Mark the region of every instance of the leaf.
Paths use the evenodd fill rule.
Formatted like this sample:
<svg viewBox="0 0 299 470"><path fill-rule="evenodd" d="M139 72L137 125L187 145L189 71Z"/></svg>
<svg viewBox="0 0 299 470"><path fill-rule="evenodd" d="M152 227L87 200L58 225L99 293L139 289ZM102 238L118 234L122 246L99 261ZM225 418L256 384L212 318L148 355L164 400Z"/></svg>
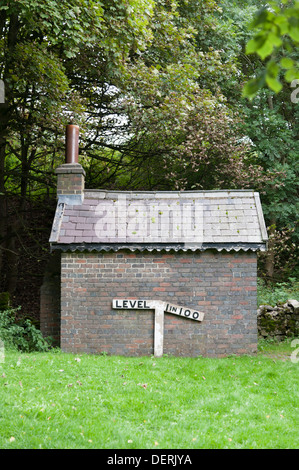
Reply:
<svg viewBox="0 0 299 470"><path fill-rule="evenodd" d="M277 78L277 77L279 73L279 69L280 70L278 65L272 60L268 62L267 67L267 75L271 76L269 77Z"/></svg>
<svg viewBox="0 0 299 470"><path fill-rule="evenodd" d="M273 43L274 46L279 47L281 46L283 42L279 35L274 33L275 32L270 32L267 39L268 41Z"/></svg>
<svg viewBox="0 0 299 470"><path fill-rule="evenodd" d="M266 77L266 82L270 89L271 89L276 93L280 92L281 91L283 87L280 81L276 78L274 78L267 74Z"/></svg>
<svg viewBox="0 0 299 470"><path fill-rule="evenodd" d="M291 27L289 30L289 35L295 42L299 42L299 27L297 26L295 27Z"/></svg>
<svg viewBox="0 0 299 470"><path fill-rule="evenodd" d="M291 82L296 79L299 79L299 69L295 67L293 68L288 70L285 74L285 79L287 82Z"/></svg>
<svg viewBox="0 0 299 470"><path fill-rule="evenodd" d="M253 98L259 90L260 89L264 86L265 82L265 76L263 73L262 75L256 78L249 80L244 86L242 92L242 96L247 98L249 99L253 99Z"/></svg>
<svg viewBox="0 0 299 470"><path fill-rule="evenodd" d="M257 52L264 44L266 40L265 36L259 35L261 36L257 36L249 41L246 46L246 54L251 54Z"/></svg>
<svg viewBox="0 0 299 470"><path fill-rule="evenodd" d="M143 384L139 383L136 385L139 385L143 387L145 390L147 388L147 384Z"/></svg>
<svg viewBox="0 0 299 470"><path fill-rule="evenodd" d="M264 60L267 57L271 55L274 49L274 45L275 46L279 47L282 43L282 41L274 35L269 35L263 46L257 50L257 54ZM274 38L279 39L275 44Z"/></svg>
<svg viewBox="0 0 299 470"><path fill-rule="evenodd" d="M277 93L282 90L282 85L278 78L279 72L279 67L274 61L270 61L267 66L266 81L266 82L270 89L271 89L276 93Z"/></svg>
<svg viewBox="0 0 299 470"><path fill-rule="evenodd" d="M292 59L285 57L283 57L280 62L281 67L287 69L289 69L293 67L294 65L294 61Z"/></svg>
<svg viewBox="0 0 299 470"><path fill-rule="evenodd" d="M268 17L268 12L266 8L264 7L258 11L255 15L255 17L250 26L252 27L250 28L254 28L266 22Z"/></svg>

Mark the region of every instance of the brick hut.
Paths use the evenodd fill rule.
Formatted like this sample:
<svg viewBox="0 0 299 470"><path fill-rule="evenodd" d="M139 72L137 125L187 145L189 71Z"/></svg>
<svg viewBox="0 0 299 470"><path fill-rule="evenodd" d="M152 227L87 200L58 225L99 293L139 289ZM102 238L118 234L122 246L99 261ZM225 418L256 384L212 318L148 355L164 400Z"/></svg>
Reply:
<svg viewBox="0 0 299 470"><path fill-rule="evenodd" d="M78 127L67 126L67 154L66 163L57 168L58 185L57 192L58 200L50 241L53 258L47 271L41 291L41 329L44 334L53 336L58 340L63 351L69 352L106 353L125 356L162 355L220 357L231 354L251 354L257 350L257 251L266 249L267 235L259 195L251 190L183 191L151 191L147 192L92 190L84 189L84 170L78 162Z"/></svg>

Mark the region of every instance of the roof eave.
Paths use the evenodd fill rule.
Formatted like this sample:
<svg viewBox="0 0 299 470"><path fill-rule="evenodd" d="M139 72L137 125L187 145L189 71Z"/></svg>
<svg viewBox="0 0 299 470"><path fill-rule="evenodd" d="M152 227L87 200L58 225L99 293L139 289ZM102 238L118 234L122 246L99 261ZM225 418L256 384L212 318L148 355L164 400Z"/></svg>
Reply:
<svg viewBox="0 0 299 470"><path fill-rule="evenodd" d="M191 250L192 252L199 251L203 252L207 250L228 251L226 252L235 251L251 251L255 252L260 251L266 251L267 247L265 243L205 243L201 244L191 243L190 244L184 243L159 243L145 244L123 243L125 244L117 243L71 243L67 244L57 243L51 243L51 251L59 250L63 252L109 252L107 251L117 252L123 250L127 250L135 252L150 252L155 251L159 252L164 251L168 252L173 251L177 252L182 251L186 252Z"/></svg>

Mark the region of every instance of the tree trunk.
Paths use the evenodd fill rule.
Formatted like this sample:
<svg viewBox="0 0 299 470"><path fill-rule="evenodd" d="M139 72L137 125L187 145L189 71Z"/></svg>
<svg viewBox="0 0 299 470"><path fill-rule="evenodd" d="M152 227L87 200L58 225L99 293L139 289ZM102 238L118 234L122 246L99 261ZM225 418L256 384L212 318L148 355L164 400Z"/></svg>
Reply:
<svg viewBox="0 0 299 470"><path fill-rule="evenodd" d="M3 260L4 246L6 235L6 208L5 187L4 173L5 151L5 144L1 142L1 137L0 140L0 275L2 268Z"/></svg>
<svg viewBox="0 0 299 470"><path fill-rule="evenodd" d="M274 279L275 256L274 250L275 244L275 238L274 238L276 227L276 221L273 217L273 219L271 219L270 226L268 230L269 236L268 246L268 250L266 260L265 267L267 279L271 281Z"/></svg>
<svg viewBox="0 0 299 470"><path fill-rule="evenodd" d="M4 266L3 262L7 247L9 245L7 225L7 205L5 185L5 163L7 139L7 133L9 126L11 108L13 103L13 93L9 85L10 81L8 79L10 76L10 61L13 60L13 53L17 40L18 30L20 26L17 13L12 14L8 19L2 10L0 20L0 26L2 29L7 21L9 21L9 27L8 31L5 58L5 63L3 75L3 80L5 88L5 103L0 103L0 276L3 275Z"/></svg>
<svg viewBox="0 0 299 470"><path fill-rule="evenodd" d="M18 255L16 252L16 236L14 232L14 224L8 228L7 245L6 258L7 262L6 269L6 289L12 296L16 290L17 285L18 271Z"/></svg>

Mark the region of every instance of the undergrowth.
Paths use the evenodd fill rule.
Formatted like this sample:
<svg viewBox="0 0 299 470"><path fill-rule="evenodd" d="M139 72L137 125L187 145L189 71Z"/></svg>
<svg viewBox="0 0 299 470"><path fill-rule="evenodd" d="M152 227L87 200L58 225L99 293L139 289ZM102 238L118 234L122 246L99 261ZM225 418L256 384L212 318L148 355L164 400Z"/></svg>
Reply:
<svg viewBox="0 0 299 470"><path fill-rule="evenodd" d="M258 306L265 304L273 306L287 302L287 300L294 299L299 301L299 282L297 278L289 278L289 282L283 282L272 284L267 284L263 279L258 279L257 290Z"/></svg>
<svg viewBox="0 0 299 470"><path fill-rule="evenodd" d="M9 308L0 312L0 339L3 343L5 349L11 349L25 352L38 351L42 352L50 350L50 339L44 338L40 330L33 325L30 319L23 319L19 321L16 321L16 314L19 309L17 308L13 309Z"/></svg>

